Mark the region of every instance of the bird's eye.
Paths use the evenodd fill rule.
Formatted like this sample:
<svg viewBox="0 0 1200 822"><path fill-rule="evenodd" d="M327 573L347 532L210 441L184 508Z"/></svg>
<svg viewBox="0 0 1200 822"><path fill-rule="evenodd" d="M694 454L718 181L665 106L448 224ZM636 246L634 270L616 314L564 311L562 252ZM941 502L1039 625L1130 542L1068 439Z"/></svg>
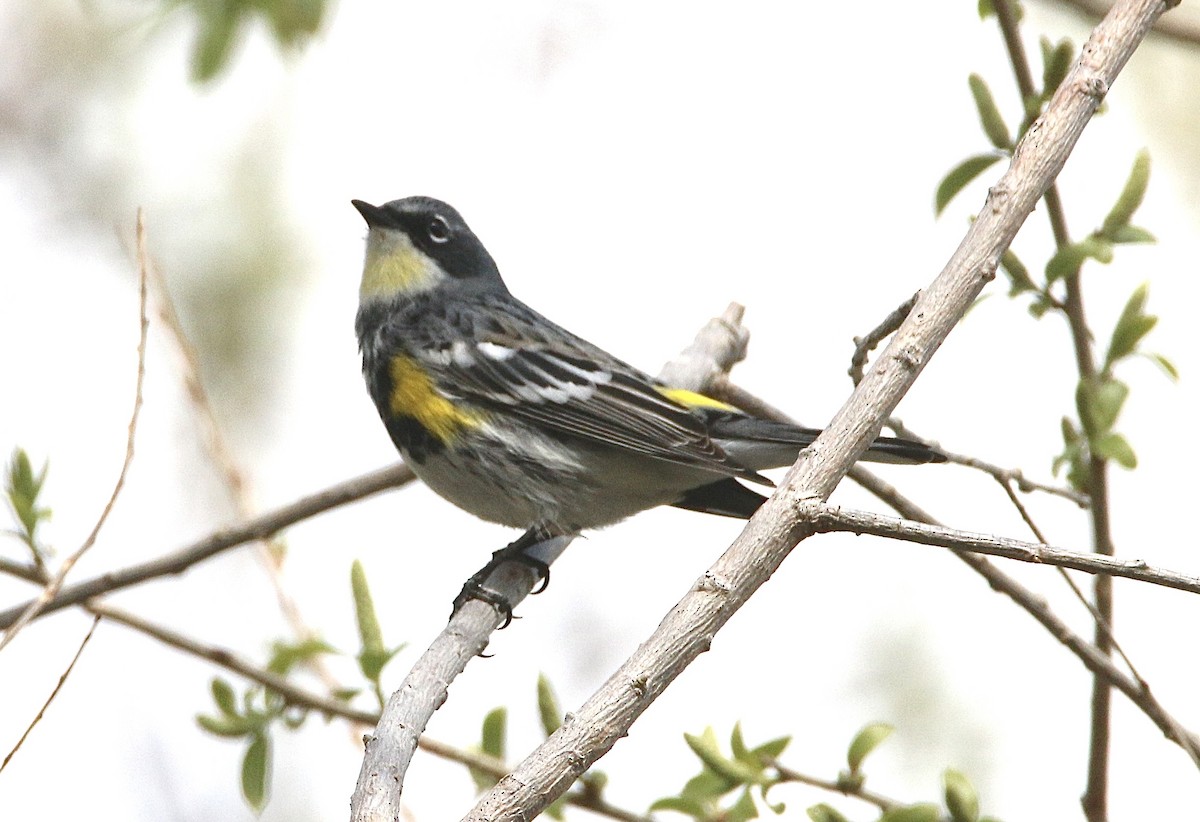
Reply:
<svg viewBox="0 0 1200 822"><path fill-rule="evenodd" d="M451 231L447 221L442 215L435 215L428 225L427 230L428 235L431 240L436 243L441 244L446 242L450 239Z"/></svg>

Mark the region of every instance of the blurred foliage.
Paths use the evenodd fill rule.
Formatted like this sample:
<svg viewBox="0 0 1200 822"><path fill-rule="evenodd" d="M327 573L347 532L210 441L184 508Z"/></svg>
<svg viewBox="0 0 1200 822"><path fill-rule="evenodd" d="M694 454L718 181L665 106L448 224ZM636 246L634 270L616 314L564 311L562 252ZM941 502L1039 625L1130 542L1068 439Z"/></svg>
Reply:
<svg viewBox="0 0 1200 822"><path fill-rule="evenodd" d="M262 19L268 26L275 40L283 49L302 49L317 32L327 11L327 3L322 0L169 0L169 6L186 8L196 17L197 33L192 53L191 70L193 81L200 83L210 82L228 68L237 44L255 19Z"/></svg>
<svg viewBox="0 0 1200 822"><path fill-rule="evenodd" d="M285 109L261 111L241 124L226 149L214 154L206 131L194 141L150 142L163 128L163 98L184 118L196 115L201 97L185 81L180 51L148 48L153 41L166 42L193 16L213 27L217 16L229 21L231 43L262 23L278 44L294 51L311 41L330 7L327 2L302 0L246 2L170 1L157 7L26 1L9 9L6 18L13 30L0 57L0 145L8 173L33 180L28 196L56 221L55 230L92 249L96 259L121 253L118 238L131 235L136 208L145 207L150 248L178 303L183 327L199 356L201 375L222 419L236 436L261 438L261 414L272 407L283 369L278 364L290 344L289 333L308 259L303 233L293 225L283 185L288 134L281 124ZM164 76L163 61L178 60L179 84L176 89L150 88ZM225 78L235 69L232 45L214 68ZM166 176L146 154L163 156L179 173ZM218 73L206 75L211 87Z"/></svg>
<svg viewBox="0 0 1200 822"><path fill-rule="evenodd" d="M40 470L35 471L26 452L19 447L14 450L8 466L5 488L6 499L12 514L19 527L8 531L23 543L29 551L35 568L44 568L51 550L41 542L38 533L39 527L51 517L51 510L42 504L41 496L48 470L48 462L44 463Z"/></svg>
<svg viewBox="0 0 1200 822"><path fill-rule="evenodd" d="M251 684L239 695L232 684L217 676L209 686L217 713L196 715L197 722L202 729L216 736L241 740L246 743L240 770L240 781L243 797L254 810L261 811L269 801L272 754L272 733L279 728L288 731L300 728L313 710L305 706L291 704L278 692L264 685ZM384 700L380 678L384 668L405 645L390 649L385 646L364 570L360 562L354 561L351 570L351 587L361 646L356 656L360 671L381 708ZM315 662L319 657L340 652L320 638L312 637L295 642L275 641L266 668L269 673L286 678L296 669ZM349 703L364 690L359 687L346 687L331 693L332 698Z"/></svg>
<svg viewBox="0 0 1200 822"><path fill-rule="evenodd" d="M1175 365L1163 355L1140 350L1140 344L1158 320L1144 311L1149 288L1145 283L1132 292L1107 344L1104 362L1097 374L1080 373L1075 393L1076 416L1061 417L1062 451L1053 459L1052 468L1057 475L1065 466L1067 479L1077 491L1089 491L1093 461L1113 462L1129 470L1137 467L1137 457L1129 441L1114 429L1130 389L1113 374L1115 365L1137 355L1153 360L1172 380L1178 376ZM1074 310L1069 283L1076 283L1086 262L1111 263L1117 245L1155 242L1154 234L1131 222L1147 191L1150 172L1150 156L1144 149L1135 157L1130 174L1102 224L1080 240L1062 240L1044 266L1041 279L1034 277L1012 248L1005 251L999 269L1009 278L1009 297L1030 296L1029 312L1037 319L1051 312L1069 317ZM1044 37L1040 41L1042 87L1025 101L1015 141L1010 129L984 78L972 73L968 82L982 130L994 149L988 153L974 155L954 166L935 188L935 212L940 215L950 202L973 180L1000 159L1011 157L1020 137L1042 113L1077 59L1075 46L1067 39L1055 43ZM979 15L985 17L995 14L992 0L980 0ZM1080 332L1092 336L1094 332L1085 328Z"/></svg>

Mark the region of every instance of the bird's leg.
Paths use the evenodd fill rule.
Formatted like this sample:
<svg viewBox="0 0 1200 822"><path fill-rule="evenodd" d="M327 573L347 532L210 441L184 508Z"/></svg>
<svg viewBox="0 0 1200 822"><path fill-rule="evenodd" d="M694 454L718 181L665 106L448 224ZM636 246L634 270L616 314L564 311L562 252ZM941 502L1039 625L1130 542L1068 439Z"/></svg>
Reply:
<svg viewBox="0 0 1200 822"><path fill-rule="evenodd" d="M490 603L505 618L500 628L507 627L513 617L511 604L501 595L485 587L484 583L498 567L507 562L516 562L532 568L538 576L538 583L532 594L542 593L548 585L550 574L549 565L541 559L526 553L527 549L555 535L542 526L534 526L505 547L494 552L487 564L469 578L454 601L452 615L469 600L475 599Z"/></svg>

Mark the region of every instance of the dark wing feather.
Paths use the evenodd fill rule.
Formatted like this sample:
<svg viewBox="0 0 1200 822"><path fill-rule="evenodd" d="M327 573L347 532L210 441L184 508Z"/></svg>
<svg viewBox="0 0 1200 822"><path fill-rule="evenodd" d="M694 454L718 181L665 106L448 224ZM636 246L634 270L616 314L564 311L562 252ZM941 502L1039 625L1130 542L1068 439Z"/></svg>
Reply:
<svg viewBox="0 0 1200 822"><path fill-rule="evenodd" d="M650 377L542 318L523 305L509 306L498 323L493 303L488 328L476 327L468 343L462 337L449 352L422 358L442 390L465 401L492 408L564 434L625 449L651 457L769 484L769 480L731 460L710 437L704 419L659 392Z"/></svg>

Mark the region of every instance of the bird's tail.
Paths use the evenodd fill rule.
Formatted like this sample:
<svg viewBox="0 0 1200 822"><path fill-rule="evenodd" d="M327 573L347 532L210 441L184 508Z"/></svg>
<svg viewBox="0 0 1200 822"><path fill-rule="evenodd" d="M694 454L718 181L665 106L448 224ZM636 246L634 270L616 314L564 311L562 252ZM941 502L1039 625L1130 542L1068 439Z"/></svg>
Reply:
<svg viewBox="0 0 1200 822"><path fill-rule="evenodd" d="M742 414L717 412L710 415L709 428L712 437L734 460L756 471L791 464L800 450L811 444L821 432L815 429L762 419ZM890 437L880 437L875 440L861 458L865 461L913 465L946 462L946 456L932 447L913 440Z"/></svg>

